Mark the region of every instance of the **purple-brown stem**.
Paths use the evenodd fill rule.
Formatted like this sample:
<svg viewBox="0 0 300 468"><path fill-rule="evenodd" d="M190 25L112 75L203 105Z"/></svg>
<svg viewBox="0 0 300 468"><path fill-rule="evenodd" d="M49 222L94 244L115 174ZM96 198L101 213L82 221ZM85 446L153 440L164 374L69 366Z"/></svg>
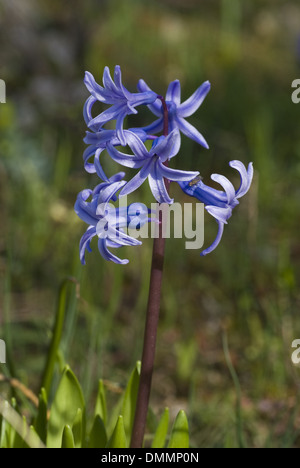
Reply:
<svg viewBox="0 0 300 468"><path fill-rule="evenodd" d="M154 365L157 333L160 309L163 272L165 249L165 238L163 235L162 214L160 210L159 227L158 237L154 239L148 301L144 337L142 359L140 380L131 441L131 448L142 448L146 426L147 416L149 404L152 378ZM164 113L164 136L167 136L169 132L168 115L168 107L163 97L157 96L162 102ZM165 180L167 190L169 191L170 180Z"/></svg>

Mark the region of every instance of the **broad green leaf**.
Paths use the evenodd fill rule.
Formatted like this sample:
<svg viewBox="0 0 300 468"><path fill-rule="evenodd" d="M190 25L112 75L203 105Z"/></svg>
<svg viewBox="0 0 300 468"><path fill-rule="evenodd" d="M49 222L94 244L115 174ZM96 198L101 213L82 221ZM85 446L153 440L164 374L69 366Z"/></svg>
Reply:
<svg viewBox="0 0 300 468"><path fill-rule="evenodd" d="M165 408L164 412L160 420L156 431L154 437L151 447L152 448L164 448L168 432L169 424L169 409Z"/></svg>
<svg viewBox="0 0 300 468"><path fill-rule="evenodd" d="M63 430L62 439L61 448L66 448L70 449L71 448L75 448L75 446L73 434L71 427L68 425L66 425Z"/></svg>
<svg viewBox="0 0 300 468"><path fill-rule="evenodd" d="M94 420L92 428L89 437L88 444L88 448L105 448L106 444L107 444L107 436L106 431L103 420L102 421L101 417L97 414Z"/></svg>
<svg viewBox="0 0 300 468"><path fill-rule="evenodd" d="M141 363L138 361L129 379L124 392L121 396L119 401L113 408L110 414L109 422L106 425L108 433L112 433L115 427L115 422L120 414L124 417L124 425L128 441L131 437L131 433L133 424L136 405L137 396L139 383L139 379Z"/></svg>
<svg viewBox="0 0 300 468"><path fill-rule="evenodd" d="M47 397L46 391L43 387L39 395L39 403L37 415L33 425L38 435L43 442L46 443L47 431Z"/></svg>
<svg viewBox="0 0 300 468"><path fill-rule="evenodd" d="M74 374L68 366L66 366L60 381L51 409L48 426L47 443L47 447L52 448L57 448L61 447L62 435L64 429L66 425L72 426L77 415L79 409L81 409L84 415L84 407L85 409L84 399L80 385Z"/></svg>
<svg viewBox="0 0 300 468"><path fill-rule="evenodd" d="M117 421L117 423L114 430L112 435L106 446L106 448L128 448L124 424L123 416L120 415Z"/></svg>
<svg viewBox="0 0 300 468"><path fill-rule="evenodd" d="M136 366L132 373L130 377L126 388L122 405L121 413L124 419L124 427L127 438L130 439L134 421L136 405L139 385L141 365L141 363L137 362Z"/></svg>
<svg viewBox="0 0 300 468"><path fill-rule="evenodd" d="M72 429L74 440L75 448L82 448L84 438L83 429L83 414L81 409L79 408L77 412L77 414L73 423Z"/></svg>
<svg viewBox="0 0 300 468"><path fill-rule="evenodd" d="M189 448L189 431L187 418L185 413L182 409L178 414L176 418L172 429L169 443L167 448Z"/></svg>
<svg viewBox="0 0 300 468"><path fill-rule="evenodd" d="M107 422L107 411L106 398L104 385L102 380L99 381L96 403L95 408L95 416L99 415L105 426Z"/></svg>

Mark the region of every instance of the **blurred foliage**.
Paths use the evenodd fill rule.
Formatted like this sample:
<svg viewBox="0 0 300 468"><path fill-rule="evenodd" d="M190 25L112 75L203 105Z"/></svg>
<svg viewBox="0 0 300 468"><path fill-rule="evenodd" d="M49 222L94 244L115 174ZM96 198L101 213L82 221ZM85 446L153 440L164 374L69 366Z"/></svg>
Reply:
<svg viewBox="0 0 300 468"><path fill-rule="evenodd" d="M106 417L108 411L105 392L102 379L99 383L94 412L91 416L90 420L86 421L86 404L80 384L69 366L65 366L61 373L59 384L53 401L48 411L48 400L45 388L41 388L34 418L21 415L15 398L10 402L0 397L0 448L129 448L133 423L132 410L136 403L140 372L140 362L138 362L130 377L125 390L121 395L115 408L110 408L110 422ZM156 423L152 421L153 431L150 441L146 441L144 446L154 448L189 448L189 429L186 415L183 410L179 411L169 432L169 411L166 407L162 416ZM118 417L114 417L117 410Z"/></svg>
<svg viewBox="0 0 300 468"><path fill-rule="evenodd" d="M189 414L191 444L198 447L234 447L239 445L237 426L242 427L244 444L251 447L299 447L299 369L291 364L291 342L300 336L298 287L300 268L299 226L300 196L300 140L298 126L300 107L291 102L291 82L300 75L299 36L300 2L288 0L152 0L95 0L63 2L56 0L0 0L0 77L7 83L7 104L0 104L0 195L1 217L0 246L0 335L8 345L8 361L0 370L9 378L16 377L37 393L50 341L57 294L65 278L72 277L65 298L65 318L59 350L59 365L69 362L81 383L86 402L96 395L99 377L104 379L113 401L115 384L124 386L128 372L140 357L151 255L151 240L144 241L142 248L124 251L131 264L124 268L105 263L94 247L84 268L79 265L78 242L85 228L73 213L73 206L77 193L92 182L82 169L84 126L81 109L87 93L82 82L85 70L90 70L100 82L104 66L121 65L126 86L133 91L142 76L157 93L163 94L169 82L177 78L181 80L184 98L190 95L206 78L212 82L212 90L201 108L190 120L205 136L211 148L208 152L184 138L180 157L175 160L176 167L199 170L207 183L212 171L235 177L227 163L232 159L254 162L255 178L251 191L236 210L225 231L222 243L213 254L204 258L184 249L184 239L168 241L163 300L152 399L153 412L160 415L168 405L173 420L181 407ZM216 224L207 217L205 238L207 246L216 232ZM60 376L56 363L49 397L51 402ZM26 415L28 403L15 388L13 394ZM112 174L118 168L107 159L105 169ZM149 114L145 111L140 114L139 124L149 122ZM0 393L10 395L10 386L1 382ZM146 187L141 193L141 200L150 201ZM227 354L223 349L224 335L228 337ZM65 442L71 439L66 428Z"/></svg>

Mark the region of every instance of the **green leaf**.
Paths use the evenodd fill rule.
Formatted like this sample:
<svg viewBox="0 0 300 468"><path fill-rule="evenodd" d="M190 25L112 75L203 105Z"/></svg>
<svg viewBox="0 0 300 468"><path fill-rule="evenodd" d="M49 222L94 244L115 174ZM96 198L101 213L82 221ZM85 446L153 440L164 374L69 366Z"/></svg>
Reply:
<svg viewBox="0 0 300 468"><path fill-rule="evenodd" d="M58 353L63 331L63 327L65 319L66 310L67 302L67 290L68 286L72 280L69 278L62 282L59 293L55 320L53 328L52 337L48 353L47 354L47 359L43 373L41 387L45 388L47 395L49 395L52 382L55 365L57 358Z"/></svg>
<svg viewBox="0 0 300 468"><path fill-rule="evenodd" d="M70 449L71 448L75 448L75 446L73 434L71 427L68 425L66 425L63 430L62 439L61 448L66 448Z"/></svg>
<svg viewBox="0 0 300 468"><path fill-rule="evenodd" d="M142 364L138 361L135 368L132 373L130 377L124 394L122 406L121 413L124 419L124 426L126 435L129 441L130 440L134 421L136 405L139 385L141 365Z"/></svg>
<svg viewBox="0 0 300 468"><path fill-rule="evenodd" d="M47 404L48 406L46 390L43 387L39 395L39 403L37 415L33 425L38 435L43 442L46 443L47 431L47 410L48 412Z"/></svg>
<svg viewBox="0 0 300 468"><path fill-rule="evenodd" d="M189 448L189 431L187 418L185 413L182 409L178 414L176 418L172 429L169 443L167 448Z"/></svg>
<svg viewBox="0 0 300 468"><path fill-rule="evenodd" d="M12 448L11 439L12 428L8 422L6 420L1 413L1 429L0 444L0 448ZM3 403L3 410L2 410L5 414L9 409L9 403L5 400Z"/></svg>
<svg viewBox="0 0 300 468"><path fill-rule="evenodd" d="M114 430L112 435L106 446L106 448L128 448L124 424L123 416L120 415L118 418L117 423Z"/></svg>
<svg viewBox="0 0 300 468"><path fill-rule="evenodd" d="M151 447L152 448L164 448L168 432L169 424L169 409L165 408L164 412L160 420L156 431L154 437Z"/></svg>
<svg viewBox="0 0 300 468"><path fill-rule="evenodd" d="M104 385L102 380L99 380L97 397L96 401L95 410L95 416L99 415L105 426L107 422L107 412L106 397Z"/></svg>
<svg viewBox="0 0 300 468"><path fill-rule="evenodd" d="M85 406L84 399L81 388L77 379L74 374L68 366L66 366L60 382L51 408L48 426L47 443L47 447L52 448L57 448L61 447L62 434L66 425L72 426L78 413L78 409L82 410L83 414Z"/></svg>
<svg viewBox="0 0 300 468"><path fill-rule="evenodd" d="M105 448L105 447L107 443L107 436L105 426L103 421L99 415L97 414L94 420L92 428L89 437L88 444L88 448Z"/></svg>
<svg viewBox="0 0 300 468"><path fill-rule="evenodd" d="M78 408L76 417L75 418L72 427L72 432L73 432L75 448L82 448L84 439L84 435L83 431L84 427L83 420L83 413L81 408Z"/></svg>
<svg viewBox="0 0 300 468"><path fill-rule="evenodd" d="M0 448L6 448L6 423L7 425L6 421L2 415L1 413L0 415Z"/></svg>

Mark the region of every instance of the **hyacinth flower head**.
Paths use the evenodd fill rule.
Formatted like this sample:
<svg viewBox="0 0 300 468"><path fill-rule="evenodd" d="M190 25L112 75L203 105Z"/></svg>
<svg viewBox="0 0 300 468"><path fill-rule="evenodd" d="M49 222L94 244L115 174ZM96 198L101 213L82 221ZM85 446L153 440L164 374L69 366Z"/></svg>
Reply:
<svg viewBox="0 0 300 468"><path fill-rule="evenodd" d="M240 161L233 161L229 164L240 172L242 186L236 191L228 179L218 174L211 175L212 179L223 187L223 191L209 187L197 178L199 171L186 171L169 167L170 162L177 156L183 161L184 155L179 156L181 145L181 133L208 149L208 145L201 133L186 120L190 116L200 107L212 87L208 81L204 82L189 99L181 103L181 86L179 80L172 81L168 87L165 98L151 90L144 80L138 80L138 93L132 93L123 86L120 66L115 66L113 81L107 66L103 74L103 87L98 84L91 73L86 72L84 82L90 94L84 106L84 118L88 128L84 141L88 145L83 156L85 170L90 173L96 173L104 183L100 184L92 191L84 191L79 194L75 207L78 216L88 223L87 213L93 213L94 222L89 224L89 228L81 241L81 258L84 262L84 251L90 248L90 241L97 233L95 226L99 221L101 214L98 207L107 194L115 200L117 192L120 198L135 193L147 179L154 199L158 202L170 204L174 202L169 193L169 182L177 182L185 193L204 203L207 211L215 218L219 225L218 234L212 245L201 254L205 255L213 251L220 242L224 228L240 198L247 192L251 184L253 173L252 163L247 169ZM159 118L149 125L128 129L124 128L124 120L126 116L138 112L138 106L146 106ZM136 171L127 182L118 175L111 178L103 169L103 161L99 160L108 156L117 164ZM99 250L106 259L120 263L118 258L109 253L105 247L119 247L123 245L138 245L122 235L115 243L106 236L105 242L100 242ZM114 223L109 215L110 225L121 232L131 220L122 212L118 213L123 221L117 229ZM92 117L92 108L97 101L108 107L96 117ZM105 123L116 120L115 128L104 129ZM149 140L152 144L149 150ZM88 202L90 196L92 201Z"/></svg>
<svg viewBox="0 0 300 468"><path fill-rule="evenodd" d="M85 253L87 249L91 253L90 243L93 238L98 236L98 249L102 256L107 260L120 264L128 264L128 259L122 260L108 250L110 248L119 248L123 246L134 246L141 245L140 241L127 235L122 228L128 228L132 223L135 224L136 211L139 207L138 220L140 225L149 221L148 215L148 211L144 205L133 204L128 207L119 208L115 208L110 203L117 200L116 194L126 183L123 179L125 173L119 173L114 176L107 182L101 183L93 190L86 189L79 193L75 206L75 211L80 218L90 226L82 237L80 243L80 259L82 264L85 264ZM91 201L87 200L91 197Z"/></svg>
<svg viewBox="0 0 300 468"><path fill-rule="evenodd" d="M103 77L103 87L98 84L90 72L86 72L84 82L91 95L87 100L84 109L84 115L86 123L92 130L97 131L102 130L103 125L112 120L116 120L116 133L122 145L126 147L126 140L123 128L123 123L126 116L132 114L137 114L136 107L141 105L150 104L156 100L157 96L154 92L150 91L135 93L131 93L123 86L120 66L116 66L114 72L114 81L113 81L108 67L105 67ZM97 101L111 106L93 119L92 117L92 108Z"/></svg>
<svg viewBox="0 0 300 468"><path fill-rule="evenodd" d="M189 99L182 103L181 102L181 85L179 80L172 81L168 88L165 99L168 109L168 114L169 128L171 131L177 128L178 129L189 138L195 141L208 150L209 147L203 135L192 125L185 119L196 112L203 102L211 88L209 81L204 82ZM145 131L154 134L162 131L164 124L164 108L160 98L159 98L147 106L158 119L147 127L145 127ZM144 80L140 80L138 84L138 89L142 92L150 92L151 90Z"/></svg>
<svg viewBox="0 0 300 468"><path fill-rule="evenodd" d="M205 205L207 212L214 217L217 222L219 227L217 235L215 240L209 248L201 252L201 255L204 256L212 252L220 243L224 230L224 226L232 215L232 211L239 203L238 199L245 195L250 188L253 177L253 163L249 164L247 169L240 161L234 160L229 163L230 166L238 171L240 175L241 181L239 188L236 190L231 182L225 176L218 174L212 174L211 179L219 184L223 187L224 191L217 190L204 184L202 180L197 179L197 178L189 182L178 182L183 191L190 196L194 197Z"/></svg>

